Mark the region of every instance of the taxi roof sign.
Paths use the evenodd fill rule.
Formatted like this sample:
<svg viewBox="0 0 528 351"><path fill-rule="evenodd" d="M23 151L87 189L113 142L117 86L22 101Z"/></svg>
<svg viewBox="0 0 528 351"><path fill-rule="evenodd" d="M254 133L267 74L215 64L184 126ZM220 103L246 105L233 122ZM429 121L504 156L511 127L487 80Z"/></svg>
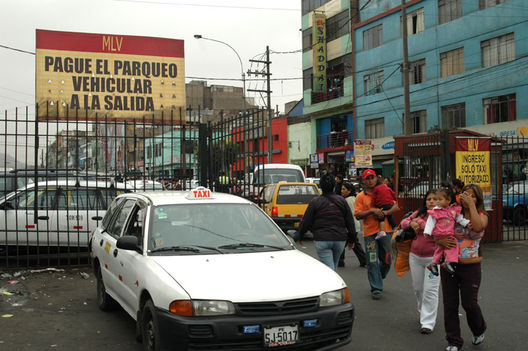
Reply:
<svg viewBox="0 0 528 351"><path fill-rule="evenodd" d="M190 190L186 196L187 200L197 200L210 199L214 199L214 198L213 194L210 189L201 186L194 189Z"/></svg>

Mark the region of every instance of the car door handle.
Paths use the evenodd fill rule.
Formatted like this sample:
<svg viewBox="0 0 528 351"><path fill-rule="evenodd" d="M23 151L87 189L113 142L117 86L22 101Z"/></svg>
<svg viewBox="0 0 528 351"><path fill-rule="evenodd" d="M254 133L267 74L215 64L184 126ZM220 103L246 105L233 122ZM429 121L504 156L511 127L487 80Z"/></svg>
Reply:
<svg viewBox="0 0 528 351"><path fill-rule="evenodd" d="M38 220L49 220L49 216L38 216L38 218L37 216Z"/></svg>
<svg viewBox="0 0 528 351"><path fill-rule="evenodd" d="M100 241L100 245L102 248L104 241L102 238Z"/></svg>
<svg viewBox="0 0 528 351"><path fill-rule="evenodd" d="M90 219L97 221L99 221L103 219L103 217L101 216L94 216Z"/></svg>
<svg viewBox="0 0 528 351"><path fill-rule="evenodd" d="M113 254L114 257L117 257L118 251L117 249L114 249Z"/></svg>

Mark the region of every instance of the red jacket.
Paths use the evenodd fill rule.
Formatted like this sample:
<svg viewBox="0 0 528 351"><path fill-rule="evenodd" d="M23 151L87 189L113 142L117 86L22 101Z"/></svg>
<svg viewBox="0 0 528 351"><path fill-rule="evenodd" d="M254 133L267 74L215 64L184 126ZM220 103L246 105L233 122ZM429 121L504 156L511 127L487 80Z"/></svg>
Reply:
<svg viewBox="0 0 528 351"><path fill-rule="evenodd" d="M378 184L374 189L371 194L372 200L372 205L378 208L384 205L392 205L396 199L395 192L384 184Z"/></svg>

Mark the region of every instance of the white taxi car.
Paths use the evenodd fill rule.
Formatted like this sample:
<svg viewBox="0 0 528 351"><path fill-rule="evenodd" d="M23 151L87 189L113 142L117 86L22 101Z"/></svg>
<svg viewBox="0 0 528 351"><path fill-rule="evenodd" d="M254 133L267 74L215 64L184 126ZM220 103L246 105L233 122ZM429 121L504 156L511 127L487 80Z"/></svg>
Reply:
<svg viewBox="0 0 528 351"><path fill-rule="evenodd" d="M35 246L65 246L86 248L90 235L102 220L108 206L117 195L128 191L123 184L104 181L96 181L56 179L30 184L0 199L0 245Z"/></svg>
<svg viewBox="0 0 528 351"><path fill-rule="evenodd" d="M97 280L97 299L100 310L110 309L116 302L136 320L138 337L142 339L145 350L228 350L291 349L328 350L350 343L355 310L350 301L346 284L338 274L317 260L299 251L273 221L253 203L240 197L221 193L213 193L208 189L200 187L189 191L131 193L118 196L110 206L100 227L93 233L90 246L93 266ZM300 268L292 273L291 266Z"/></svg>

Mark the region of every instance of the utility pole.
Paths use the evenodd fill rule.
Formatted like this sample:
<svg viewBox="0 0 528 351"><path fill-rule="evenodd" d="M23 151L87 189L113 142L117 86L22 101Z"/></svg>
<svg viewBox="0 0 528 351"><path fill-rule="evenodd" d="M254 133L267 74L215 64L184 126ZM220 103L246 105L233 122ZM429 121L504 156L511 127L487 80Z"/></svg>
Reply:
<svg viewBox="0 0 528 351"><path fill-rule="evenodd" d="M408 38L407 26L406 9L405 0L402 0L401 9L402 7L402 32L403 54L402 73L403 71L404 105L403 128L403 135L407 134L410 115L410 107L409 84L409 72L408 53L408 49L407 36Z"/></svg>
<svg viewBox="0 0 528 351"><path fill-rule="evenodd" d="M272 131L272 123L271 100L271 94L270 75L271 77L270 68L271 63L269 55L269 45L266 48L266 61L256 60L249 60L250 62L261 63L266 64L266 72L248 71L248 75L254 74L255 76L261 75L266 76L267 84L267 89L265 90L248 89L247 91L265 93L267 93L267 101L268 123L268 134L267 138L268 142L268 163L272 163L273 140Z"/></svg>

